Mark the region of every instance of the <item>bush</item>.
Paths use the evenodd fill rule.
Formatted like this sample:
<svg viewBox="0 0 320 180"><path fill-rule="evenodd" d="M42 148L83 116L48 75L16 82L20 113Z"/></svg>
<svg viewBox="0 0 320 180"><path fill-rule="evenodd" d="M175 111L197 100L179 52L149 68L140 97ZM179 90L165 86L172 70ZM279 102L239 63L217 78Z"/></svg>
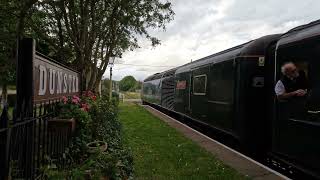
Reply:
<svg viewBox="0 0 320 180"><path fill-rule="evenodd" d="M89 113L93 120L92 123L92 131L93 139L97 140L101 140L113 143L115 141L117 141L122 138L120 137L121 125L117 118L117 110L118 112L117 106L112 103L109 102L102 99L99 99L96 103L92 104L92 106L89 112ZM112 138L113 140L109 139Z"/></svg>
<svg viewBox="0 0 320 180"><path fill-rule="evenodd" d="M76 97L64 99L62 103L60 103L60 112L59 116L62 118L68 118L72 117L76 119L76 133L68 150L66 155L69 166L61 172L54 170L45 171L48 177L54 177L54 175L61 173L68 179L85 179L89 171L93 179L103 176L107 176L112 179L127 179L133 176L133 161L132 154L127 147L123 146L122 135L122 129L121 124L118 120L118 102L115 98L110 102L107 101L106 97L98 98L91 93L85 93L81 99ZM108 144L108 148L106 152L102 152L95 154L89 154L86 148L86 144L97 140L104 141Z"/></svg>

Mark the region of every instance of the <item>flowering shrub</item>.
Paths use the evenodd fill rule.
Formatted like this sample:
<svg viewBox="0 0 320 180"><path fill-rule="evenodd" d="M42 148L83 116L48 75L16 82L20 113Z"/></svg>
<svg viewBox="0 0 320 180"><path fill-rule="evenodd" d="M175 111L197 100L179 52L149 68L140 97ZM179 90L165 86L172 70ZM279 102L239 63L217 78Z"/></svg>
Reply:
<svg viewBox="0 0 320 180"><path fill-rule="evenodd" d="M85 91L81 97L76 96L68 97L63 97L61 102L59 103L60 111L59 118L74 118L76 121L76 130L66 156L69 167L64 167L64 171L59 174L63 174L64 178L69 179L82 179L89 169L97 179L101 175L110 177L112 179L128 179L128 177L132 177L133 169L133 160L131 152L124 146L122 141L121 124L118 120L117 115L118 109L118 105L115 101L109 102L106 97L99 98L93 93L89 91ZM107 151L99 154L88 154L86 144L98 140L105 141L108 145Z"/></svg>
<svg viewBox="0 0 320 180"><path fill-rule="evenodd" d="M86 99L82 97L81 98L75 95L71 97L62 97L62 101L59 103L59 107L60 111L59 112L58 117L62 119L69 119L74 118L76 122L76 126L73 143L72 142L73 156L78 156L75 154L85 151L86 145L87 142L91 141L92 137L92 121L91 117L88 112L90 110L90 106Z"/></svg>
<svg viewBox="0 0 320 180"><path fill-rule="evenodd" d="M89 91L84 91L83 93L83 97L87 99L87 100L96 101L97 97L93 92Z"/></svg>
<svg viewBox="0 0 320 180"><path fill-rule="evenodd" d="M77 109L77 108L82 110L88 112L90 108L89 104L84 100L86 99L81 100L78 96L75 95L71 97L62 97L62 102L60 104L60 108L61 110L59 116L61 118L70 118L71 113L72 115L72 110Z"/></svg>

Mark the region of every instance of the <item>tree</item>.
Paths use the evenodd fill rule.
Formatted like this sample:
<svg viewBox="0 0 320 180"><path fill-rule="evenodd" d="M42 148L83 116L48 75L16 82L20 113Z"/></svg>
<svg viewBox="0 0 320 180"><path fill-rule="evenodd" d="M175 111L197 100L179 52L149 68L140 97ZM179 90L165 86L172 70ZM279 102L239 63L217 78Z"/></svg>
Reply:
<svg viewBox="0 0 320 180"><path fill-rule="evenodd" d="M125 76L119 83L119 89L122 91L127 91L131 90L135 88L137 82L133 76Z"/></svg>
<svg viewBox="0 0 320 180"><path fill-rule="evenodd" d="M138 48L138 37L145 37L150 40L153 46L161 43L158 39L150 35L147 30L153 28L165 28L166 23L172 20L174 13L171 8L171 3L160 0L63 0L49 1L50 0L39 3L38 14L44 14L42 20L37 19L34 24L40 24L44 28L34 27L35 31L42 37L46 37L51 44L55 52L60 52L71 47L73 53L75 58L70 61L74 67L82 73L85 87L82 89L91 90L95 90L98 86L99 82L107 67L110 58L117 57L121 57L124 51L131 50Z"/></svg>
<svg viewBox="0 0 320 180"><path fill-rule="evenodd" d="M141 90L142 86L143 83L141 81L137 81L135 86L135 90Z"/></svg>
<svg viewBox="0 0 320 180"><path fill-rule="evenodd" d="M15 60L17 56L17 49L18 45L17 43L19 39L23 36L26 30L26 26L28 19L33 11L33 6L38 0L26 0L22 1L16 0L0 0L0 22L1 26L0 31L0 82L2 86L2 100L1 104L4 105L7 100L7 86L15 83L16 76L15 67Z"/></svg>

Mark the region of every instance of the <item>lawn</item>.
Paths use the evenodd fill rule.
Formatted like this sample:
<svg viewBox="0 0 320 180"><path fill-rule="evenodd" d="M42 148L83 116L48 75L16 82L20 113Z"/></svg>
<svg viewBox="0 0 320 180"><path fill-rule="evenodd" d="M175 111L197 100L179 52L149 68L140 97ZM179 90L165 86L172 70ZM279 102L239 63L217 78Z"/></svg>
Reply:
<svg viewBox="0 0 320 180"><path fill-rule="evenodd" d="M151 114L142 107L134 104L125 103L120 105L120 109L119 118L123 125L125 141L132 149L134 157L134 166L136 179L155 179L159 180L176 179L193 179L197 180L214 179L248 179L241 175L234 170L228 167L215 158L214 156L188 139L159 119Z"/></svg>
<svg viewBox="0 0 320 180"><path fill-rule="evenodd" d="M140 98L140 93L134 92L123 92L123 93L125 97L125 99L140 99L141 97Z"/></svg>

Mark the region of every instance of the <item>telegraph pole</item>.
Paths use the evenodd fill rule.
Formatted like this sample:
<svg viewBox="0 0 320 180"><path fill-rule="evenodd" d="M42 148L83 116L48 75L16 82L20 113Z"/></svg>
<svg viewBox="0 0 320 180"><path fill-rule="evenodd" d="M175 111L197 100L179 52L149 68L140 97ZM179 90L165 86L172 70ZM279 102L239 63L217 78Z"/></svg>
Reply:
<svg viewBox="0 0 320 180"><path fill-rule="evenodd" d="M112 68L113 64L111 65L110 63L110 85L109 96L109 100L111 103L112 97Z"/></svg>
<svg viewBox="0 0 320 180"><path fill-rule="evenodd" d="M110 87L109 92L109 100L111 103L112 97L112 68L114 64L115 58L115 56L111 56L113 57L110 57L109 63L110 69L110 84L108 85L110 85L109 89Z"/></svg>

